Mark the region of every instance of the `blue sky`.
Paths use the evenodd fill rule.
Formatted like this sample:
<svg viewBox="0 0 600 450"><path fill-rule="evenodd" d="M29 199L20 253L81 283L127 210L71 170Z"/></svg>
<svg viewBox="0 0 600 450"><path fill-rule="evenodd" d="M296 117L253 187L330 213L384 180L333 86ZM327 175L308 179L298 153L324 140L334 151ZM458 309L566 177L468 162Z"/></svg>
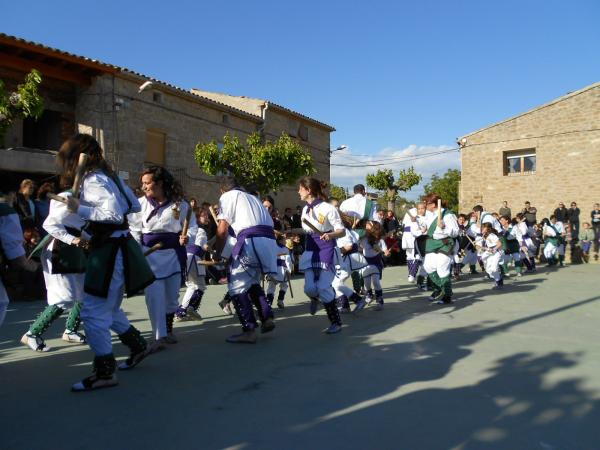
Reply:
<svg viewBox="0 0 600 450"><path fill-rule="evenodd" d="M600 80L600 2L594 0L414 1L247 1L211 2L189 1L54 1L3 2L1 31L145 73L185 88L197 88L272 100L336 127L331 148L344 144L349 149L336 153L333 162L344 164L393 157L417 156L455 147L456 137L516 114ZM460 167L457 151L411 162L428 179L432 173L443 173L448 167ZM368 169L332 167L332 182L347 186L363 181ZM407 161L390 165L394 169L410 166Z"/></svg>

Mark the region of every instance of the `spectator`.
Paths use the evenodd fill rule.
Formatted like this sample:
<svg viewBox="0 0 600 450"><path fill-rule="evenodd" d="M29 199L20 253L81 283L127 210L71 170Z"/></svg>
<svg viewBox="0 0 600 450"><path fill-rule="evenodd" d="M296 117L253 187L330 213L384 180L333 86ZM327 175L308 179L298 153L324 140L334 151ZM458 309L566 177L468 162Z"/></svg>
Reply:
<svg viewBox="0 0 600 450"><path fill-rule="evenodd" d="M281 222L277 216L278 215L277 211L274 207L274 200L271 196L267 195L262 198L262 203L269 213L273 221L273 226L274 230L279 231L283 231L283 226Z"/></svg>
<svg viewBox="0 0 600 450"><path fill-rule="evenodd" d="M499 208L499 216L506 216L510 219L512 219L511 210L509 206L507 201L503 201L503 204L501 208Z"/></svg>
<svg viewBox="0 0 600 450"><path fill-rule="evenodd" d="M594 252L597 254L599 250L600 242L600 204L595 202L594 208L591 212L591 224L595 235L594 244ZM596 260L598 256L596 254L595 258Z"/></svg>
<svg viewBox="0 0 600 450"><path fill-rule="evenodd" d="M302 228L301 216L302 212L302 207L297 205L296 209L296 213L292 216L292 228Z"/></svg>
<svg viewBox="0 0 600 450"><path fill-rule="evenodd" d="M288 207L289 208L285 208L283 217L282 218L282 223L285 231L290 231L293 227L292 213L292 209Z"/></svg>
<svg viewBox="0 0 600 450"><path fill-rule="evenodd" d="M54 184L49 182L44 182L40 187L37 194L37 198L34 203L35 203L36 226L38 231L42 237L48 233L42 228L43 223L48 216L50 204L50 200L47 196L48 193L55 193Z"/></svg>
<svg viewBox="0 0 600 450"><path fill-rule="evenodd" d="M391 232L396 233L400 225L392 210L388 210L386 213L386 216L384 220L384 228L386 233L390 235Z"/></svg>
<svg viewBox="0 0 600 450"><path fill-rule="evenodd" d="M22 229L29 228L35 224L35 206L33 201L31 198L33 195L35 187L34 182L30 179L24 179L20 185L19 191L16 195L16 200L13 206L19 216L21 223Z"/></svg>
<svg viewBox="0 0 600 450"><path fill-rule="evenodd" d="M200 207L197 200L195 200L197 199L192 197L189 202L190 205L194 214L197 215Z"/></svg>
<svg viewBox="0 0 600 450"><path fill-rule="evenodd" d="M207 239L210 240L215 236L216 230L216 226L213 226L214 222L211 217L208 209L203 208L198 211L197 220L199 228L201 228L205 231L207 235Z"/></svg>
<svg viewBox="0 0 600 450"><path fill-rule="evenodd" d="M579 233L579 238L580 244L582 248L582 257L585 263L589 263L589 253L593 243L597 237L594 231L589 223L585 222L583 224L583 229Z"/></svg>
<svg viewBox="0 0 600 450"><path fill-rule="evenodd" d="M560 202L558 206L559 207L554 210L554 214L559 222L566 223L568 219L568 211L565 206L563 202Z"/></svg>
<svg viewBox="0 0 600 450"><path fill-rule="evenodd" d="M572 233L574 237L578 237L577 236L580 230L580 210L577 206L576 202L571 202L570 208L568 210L567 215L567 219L571 226Z"/></svg>
<svg viewBox="0 0 600 450"><path fill-rule="evenodd" d="M525 219L528 227L530 227L537 223L536 213L537 215L537 209L531 205L529 201L525 201L525 206L522 212L525 216Z"/></svg>

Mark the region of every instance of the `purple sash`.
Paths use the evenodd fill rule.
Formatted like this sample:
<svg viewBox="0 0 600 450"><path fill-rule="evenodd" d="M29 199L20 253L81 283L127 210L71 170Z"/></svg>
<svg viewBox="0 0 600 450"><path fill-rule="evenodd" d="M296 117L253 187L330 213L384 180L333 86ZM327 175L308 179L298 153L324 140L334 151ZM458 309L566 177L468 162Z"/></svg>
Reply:
<svg viewBox="0 0 600 450"><path fill-rule="evenodd" d="M327 241L321 240L319 233L311 233L306 236L306 250L312 252L311 262L313 267L321 267L320 263L324 263L328 265L332 265L334 260L334 256L336 245L336 240L334 239Z"/></svg>
<svg viewBox="0 0 600 450"><path fill-rule="evenodd" d="M407 232L411 231L411 227L409 226L405 226L403 231L406 232Z"/></svg>
<svg viewBox="0 0 600 450"><path fill-rule="evenodd" d="M284 267L286 266L285 261L284 259L278 258L277 261L277 266L280 267Z"/></svg>
<svg viewBox="0 0 600 450"><path fill-rule="evenodd" d="M377 267L381 275L383 268L384 268L383 261L381 254L377 254L377 255L370 257L365 257L365 258L369 265L373 265L373 266Z"/></svg>
<svg viewBox="0 0 600 450"><path fill-rule="evenodd" d="M274 231L272 226L264 225L258 225L241 230L237 236L237 240L232 250L231 259L237 259L243 248L245 244L245 240L249 238L258 237L263 237L271 239L275 239Z"/></svg>
<svg viewBox="0 0 600 450"><path fill-rule="evenodd" d="M188 244L186 247L186 251L188 254L192 254L199 257L203 257L205 252L203 248L200 246L193 244Z"/></svg>
<svg viewBox="0 0 600 450"><path fill-rule="evenodd" d="M159 232L157 233L148 233L142 234L142 244L147 247L152 247L158 243L162 243L163 247L157 251L162 251L168 249L174 249L177 255L181 268L182 276L185 276L186 270L186 264L187 260L186 247L180 245L179 240L180 234L173 232Z"/></svg>

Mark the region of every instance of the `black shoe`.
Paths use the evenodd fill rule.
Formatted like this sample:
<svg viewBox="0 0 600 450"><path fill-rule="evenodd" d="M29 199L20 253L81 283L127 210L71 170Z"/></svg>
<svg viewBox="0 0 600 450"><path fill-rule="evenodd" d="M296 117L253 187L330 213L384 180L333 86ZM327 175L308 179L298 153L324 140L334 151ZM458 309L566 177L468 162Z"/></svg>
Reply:
<svg viewBox="0 0 600 450"><path fill-rule="evenodd" d="M275 328L275 324L273 320L274 319L268 318L261 324L261 333L267 333L273 331Z"/></svg>

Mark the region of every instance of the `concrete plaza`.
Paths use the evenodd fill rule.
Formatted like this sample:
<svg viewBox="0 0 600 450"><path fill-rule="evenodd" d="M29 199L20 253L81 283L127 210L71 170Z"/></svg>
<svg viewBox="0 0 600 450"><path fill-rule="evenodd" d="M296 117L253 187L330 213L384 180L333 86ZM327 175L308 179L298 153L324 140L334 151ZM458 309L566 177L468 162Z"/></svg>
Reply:
<svg viewBox="0 0 600 450"><path fill-rule="evenodd" d="M53 351L38 355L17 342L33 318L44 306L41 302L12 304L0 333L0 450L84 449L386 449L553 450L600 449L600 267L576 265L557 270L540 269L537 274L507 280L504 292L495 292L481 276L465 276L455 287L456 304L449 306L431 306L425 294L406 282L406 267L388 268L384 274L385 311L368 308L357 315L344 316L345 326L341 334L330 336L321 333L328 323L323 311L310 317L300 278L293 281L295 299L286 298L288 307L277 313L277 330L261 337L255 346L225 344L225 338L239 329L237 320L222 313L217 304L224 292L224 286L209 286L201 308L205 321L175 324L180 343L150 357L132 372L119 373L119 387L77 395L69 391L71 383L89 374L91 354L87 346L65 344L59 339L65 319L59 319L46 334ZM144 299L138 296L123 303L132 322L148 336L149 326ZM119 343L114 346L117 357L125 357L125 349Z"/></svg>

